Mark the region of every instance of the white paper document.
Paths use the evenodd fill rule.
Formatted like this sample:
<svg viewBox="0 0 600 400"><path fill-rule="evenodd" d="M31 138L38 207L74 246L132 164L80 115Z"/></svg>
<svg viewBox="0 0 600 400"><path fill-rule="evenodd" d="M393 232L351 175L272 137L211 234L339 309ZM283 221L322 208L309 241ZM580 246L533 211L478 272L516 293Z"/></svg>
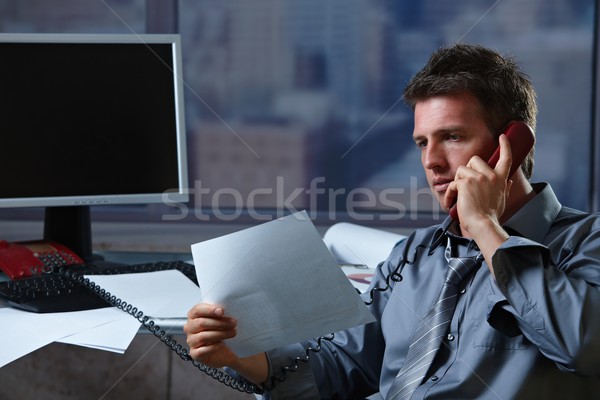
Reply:
<svg viewBox="0 0 600 400"><path fill-rule="evenodd" d="M325 234L323 239L333 255L340 264L346 264L364 265L373 271L381 261L385 261L396 243L406 238L406 236L382 230L344 222L336 224L329 228Z"/></svg>
<svg viewBox="0 0 600 400"><path fill-rule="evenodd" d="M330 251L354 286L363 293L368 289L378 264L386 259L395 245L406 238L405 235L345 222L341 222L330 227L326 232L323 239Z"/></svg>
<svg viewBox="0 0 600 400"><path fill-rule="evenodd" d="M374 321L373 317L329 251L305 211L221 237L192 245L192 253L202 293L202 302L222 305L227 315L235 317L238 321L236 337L227 341L228 346L241 358L277 347Z"/></svg>
<svg viewBox="0 0 600 400"><path fill-rule="evenodd" d="M163 318L186 318L188 310L200 300L200 289L188 278L178 270L166 270L164 271L110 275L85 275L88 279L118 298L136 307L146 315L150 317Z"/></svg>
<svg viewBox="0 0 600 400"><path fill-rule="evenodd" d="M114 321L110 321L92 328L78 332L57 340L57 342L85 347L122 354L126 351L129 346L138 332L141 324L140 322L131 316L119 310L119 313Z"/></svg>
<svg viewBox="0 0 600 400"><path fill-rule="evenodd" d="M0 347L0 367L53 342L58 341L74 334L93 331L97 327L117 321L122 318L123 312L113 308L105 308L94 310L57 313L33 313L8 307L9 308L0 308L0 318L3 322L3 329L0 335L2 341ZM112 335L108 335L103 338L104 343L110 343ZM139 329L134 326L133 330Z"/></svg>

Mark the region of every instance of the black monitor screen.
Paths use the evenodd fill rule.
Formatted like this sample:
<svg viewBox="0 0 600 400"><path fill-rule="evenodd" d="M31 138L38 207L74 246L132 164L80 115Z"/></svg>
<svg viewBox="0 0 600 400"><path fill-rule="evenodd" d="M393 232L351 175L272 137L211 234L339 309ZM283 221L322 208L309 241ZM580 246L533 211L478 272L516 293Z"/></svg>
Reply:
<svg viewBox="0 0 600 400"><path fill-rule="evenodd" d="M88 200L91 205L104 202L123 203L159 201L158 195L166 191L177 191L182 187L179 147L182 136L178 136L178 110L173 43L76 43L2 42L0 46L0 130L3 134L0 149L0 165L5 173L0 190L0 200L14 199L8 206L33 205L53 205L60 197L59 206Z"/></svg>
<svg viewBox="0 0 600 400"><path fill-rule="evenodd" d="M167 198L172 201L186 201L188 197L187 170L179 35L0 35L0 168L4 172L0 192L0 207L46 207L44 238L61 242L87 258L91 252L89 205L160 203Z"/></svg>

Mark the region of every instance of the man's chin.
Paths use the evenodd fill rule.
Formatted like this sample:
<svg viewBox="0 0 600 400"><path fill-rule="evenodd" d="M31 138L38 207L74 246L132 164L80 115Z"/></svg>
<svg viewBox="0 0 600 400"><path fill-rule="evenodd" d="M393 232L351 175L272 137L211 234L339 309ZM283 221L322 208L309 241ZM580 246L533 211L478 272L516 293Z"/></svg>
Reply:
<svg viewBox="0 0 600 400"><path fill-rule="evenodd" d="M433 191L435 198L438 202L439 203L442 210L446 212L450 211L449 210L449 208L445 207L444 206L445 191L441 192L439 192Z"/></svg>

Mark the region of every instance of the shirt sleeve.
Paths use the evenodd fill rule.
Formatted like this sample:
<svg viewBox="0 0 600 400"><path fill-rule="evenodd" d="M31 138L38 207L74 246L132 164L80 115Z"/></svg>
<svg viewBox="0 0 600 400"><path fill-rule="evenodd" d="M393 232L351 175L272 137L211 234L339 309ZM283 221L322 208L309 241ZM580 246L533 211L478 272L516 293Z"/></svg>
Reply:
<svg viewBox="0 0 600 400"><path fill-rule="evenodd" d="M262 399L317 399L321 398L313 374L307 361L300 361L306 359L306 351L301 344L293 344L267 352L267 356L269 364L269 371L270 381L265 387L265 393ZM283 372L285 368L290 367L291 365L297 365L293 371ZM294 359L298 361L294 364Z"/></svg>
<svg viewBox="0 0 600 400"><path fill-rule="evenodd" d="M544 355L555 362L560 369L588 376L600 376L600 361L588 354L598 354L600 347L600 323L597 318L600 304L600 232L591 233L568 238L560 246L553 243L551 249L533 241L519 237L510 237L496 252L492 259L495 282L492 286L500 292L496 298L496 311L507 312L513 315L520 330ZM491 311L490 323L494 323ZM510 331L509 325L505 330Z"/></svg>

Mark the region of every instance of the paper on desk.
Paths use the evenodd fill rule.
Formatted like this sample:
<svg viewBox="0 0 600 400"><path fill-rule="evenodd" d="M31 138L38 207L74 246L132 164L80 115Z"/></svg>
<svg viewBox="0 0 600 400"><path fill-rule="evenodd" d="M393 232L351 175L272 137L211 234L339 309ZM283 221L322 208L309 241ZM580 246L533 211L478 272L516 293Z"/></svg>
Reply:
<svg viewBox="0 0 600 400"><path fill-rule="evenodd" d="M178 270L166 270L153 272L107 275L85 275L88 279L118 298L134 306L148 316L159 318L185 318L190 308L197 303L200 297L200 288Z"/></svg>
<svg viewBox="0 0 600 400"><path fill-rule="evenodd" d="M185 320L187 312L193 305L197 303L200 295L199 288L180 272L176 270L168 270L155 272L109 275L87 275L86 277L111 294L132 305L154 320L160 327L162 323L167 322ZM138 331L141 323L132 316L118 309L119 317L90 329L78 331L56 341L102 350L124 353ZM164 330L168 333L168 328L163 327Z"/></svg>
<svg viewBox="0 0 600 400"><path fill-rule="evenodd" d="M350 223L342 222L334 225L327 230L323 239L333 255L339 263L362 264L373 270L375 269L380 262L386 259L396 243L405 238L405 236L387 231L372 228Z"/></svg>
<svg viewBox="0 0 600 400"><path fill-rule="evenodd" d="M326 232L323 239L327 246L342 268L348 278L356 288L362 292L367 290L378 264L386 259L396 243L406 238L405 236L391 232L350 223L342 222L330 227Z"/></svg>
<svg viewBox="0 0 600 400"><path fill-rule="evenodd" d="M221 237L192 245L192 253L203 296L202 301L223 306L227 314L237 318L237 336L226 343L240 358L277 347L374 321L373 317L330 253L305 212L301 212Z"/></svg>
<svg viewBox="0 0 600 400"><path fill-rule="evenodd" d="M122 312L114 308L106 308L94 310L58 313L44 313L40 314L9 308L0 308L0 319L3 323L0 344L0 367L13 361L53 342L75 333L87 331L101 325L117 320L121 317Z"/></svg>
<svg viewBox="0 0 600 400"><path fill-rule="evenodd" d="M57 340L57 342L74 345L123 354L129 346L138 332L140 327L141 323L130 315L120 311L114 321L109 321L95 327L75 333Z"/></svg>

